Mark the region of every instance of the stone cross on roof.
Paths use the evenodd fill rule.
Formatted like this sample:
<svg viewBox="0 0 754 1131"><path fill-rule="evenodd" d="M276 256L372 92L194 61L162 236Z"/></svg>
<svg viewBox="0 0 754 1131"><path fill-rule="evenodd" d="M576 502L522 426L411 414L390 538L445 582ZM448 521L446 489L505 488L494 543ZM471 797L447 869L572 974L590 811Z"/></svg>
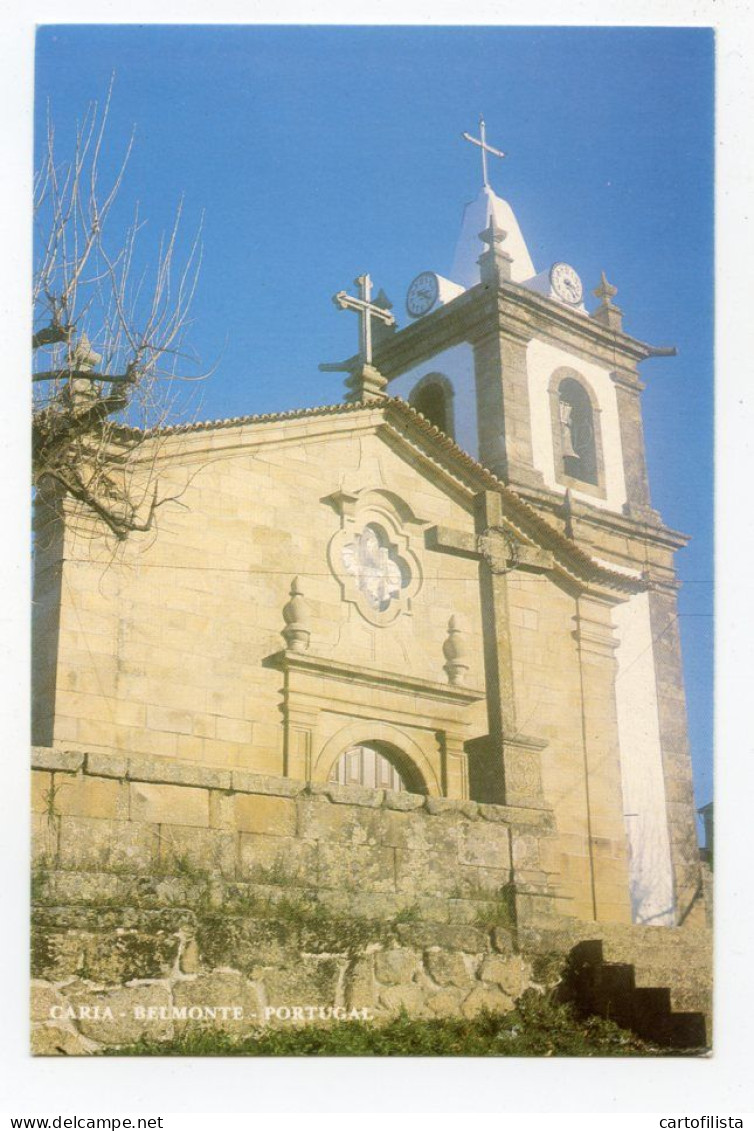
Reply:
<svg viewBox="0 0 754 1131"><path fill-rule="evenodd" d="M352 297L342 290L333 296L333 301L340 309L355 310L359 315L359 354L362 364L372 365L372 319L376 318L388 326L394 325L395 317L384 307L371 300L372 281L368 273L357 277L354 282L359 289L359 297Z"/></svg>
<svg viewBox="0 0 754 1131"><path fill-rule="evenodd" d="M486 143L486 127L484 118L480 115L480 139L475 138L465 131L462 135L463 139L481 148L483 180L483 186L486 188L490 187L488 176L487 155L488 153L501 158L507 156L504 152L492 147Z"/></svg>

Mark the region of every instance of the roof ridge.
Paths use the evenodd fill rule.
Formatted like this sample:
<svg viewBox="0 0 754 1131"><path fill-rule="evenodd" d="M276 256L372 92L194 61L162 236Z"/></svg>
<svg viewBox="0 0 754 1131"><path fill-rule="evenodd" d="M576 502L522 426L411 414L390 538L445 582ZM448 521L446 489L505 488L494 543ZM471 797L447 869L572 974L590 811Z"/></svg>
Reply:
<svg viewBox="0 0 754 1131"><path fill-rule="evenodd" d="M625 591L633 591L641 581L601 564L547 522L530 503L460 446L453 439L401 397L384 395L379 400L344 402L273 413L253 414L150 429L143 432L144 437L156 435L172 436L253 424L271 423L317 416L342 415L366 409L396 413L430 439L448 455L492 489L504 495L527 521L535 526L541 537L552 546L558 547L562 554L593 577L600 576L613 587ZM141 432L135 428L129 428L128 432Z"/></svg>
<svg viewBox="0 0 754 1131"><path fill-rule="evenodd" d="M340 414L361 408L374 407L370 402L339 402L334 404L317 406L266 413L246 414L241 416L220 418L152 428L144 431L144 435L173 435L248 424L261 423L298 418L315 415Z"/></svg>
<svg viewBox="0 0 754 1131"><path fill-rule="evenodd" d="M454 458L464 463L479 477L484 479L492 489L498 491L510 500L528 520L532 522L546 541L559 547L573 560L593 575L597 574L608 579L612 587L631 592L639 584L643 585L643 579L637 578L606 566L584 551L544 519L534 507L518 494L514 488L504 482L472 456L459 447L455 441L400 397L394 397L389 400L415 424L438 441Z"/></svg>

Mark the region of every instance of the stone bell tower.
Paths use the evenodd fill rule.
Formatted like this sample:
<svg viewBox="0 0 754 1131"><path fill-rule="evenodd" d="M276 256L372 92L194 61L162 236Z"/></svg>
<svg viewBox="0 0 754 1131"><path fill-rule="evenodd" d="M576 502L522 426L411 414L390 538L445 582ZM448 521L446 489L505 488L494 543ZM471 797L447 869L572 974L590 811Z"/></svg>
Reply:
<svg viewBox="0 0 754 1131"><path fill-rule="evenodd" d="M477 198L466 206L451 280L425 269L409 285L406 306L412 322L403 329L384 331L375 343L374 365L388 382L387 394L404 398L533 507L543 519L592 560L643 582L643 591L601 615L594 646L602 671L610 669L610 689L619 737L623 816L631 861L634 918L658 925L681 922L698 912L699 870L676 599L678 585L672 557L687 539L665 525L651 505L644 444L639 366L648 359L675 353L637 340L623 329L623 313L615 303L616 290L603 275L594 292L599 304L589 313L578 271L560 260L537 272L511 206L490 187L486 158L505 156L487 144L483 121L479 137L463 136L481 150L483 183ZM579 647L589 650L591 637L583 630Z"/></svg>

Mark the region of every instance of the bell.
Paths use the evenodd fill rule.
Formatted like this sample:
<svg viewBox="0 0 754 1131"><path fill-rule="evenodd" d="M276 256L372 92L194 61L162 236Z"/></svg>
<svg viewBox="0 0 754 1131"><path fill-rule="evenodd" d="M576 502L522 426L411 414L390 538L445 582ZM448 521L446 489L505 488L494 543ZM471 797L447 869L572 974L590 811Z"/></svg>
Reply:
<svg viewBox="0 0 754 1131"><path fill-rule="evenodd" d="M561 435L562 447L562 454L564 458L572 458L576 459L580 458L578 453L573 446L571 428L563 426Z"/></svg>
<svg viewBox="0 0 754 1131"><path fill-rule="evenodd" d="M559 404L559 410L561 429L561 445L563 458L580 458L573 445L572 429L573 425L573 406L565 401L561 400Z"/></svg>

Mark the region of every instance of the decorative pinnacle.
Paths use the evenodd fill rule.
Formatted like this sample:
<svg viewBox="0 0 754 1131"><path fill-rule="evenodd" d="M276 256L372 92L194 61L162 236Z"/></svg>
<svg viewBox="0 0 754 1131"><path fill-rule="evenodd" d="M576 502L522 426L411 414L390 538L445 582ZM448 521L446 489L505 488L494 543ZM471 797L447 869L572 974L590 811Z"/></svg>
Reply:
<svg viewBox="0 0 754 1131"><path fill-rule="evenodd" d="M500 282L510 280L513 257L501 246L508 233L498 226L493 213L491 214L488 227L483 231L479 233L479 237L487 246L478 259L480 270L481 281L488 286L498 286Z"/></svg>
<svg viewBox="0 0 754 1131"><path fill-rule="evenodd" d="M284 606L282 612L285 625L282 634L290 651L301 652L308 650L311 633L309 625L309 608L303 594L299 578L295 577L292 582L290 589L290 599Z"/></svg>
<svg viewBox="0 0 754 1131"><path fill-rule="evenodd" d="M94 350L86 333L82 331L79 341L70 349L69 356L69 362L71 369L81 372L90 372L101 360L103 357Z"/></svg>
<svg viewBox="0 0 754 1131"><path fill-rule="evenodd" d="M466 659L466 649L465 626L459 616L453 615L449 620L446 640L443 645L443 652L446 662L444 666L449 681L453 686L462 684L469 669Z"/></svg>
<svg viewBox="0 0 754 1131"><path fill-rule="evenodd" d="M508 233L497 225L494 215L491 215L488 227L479 233L479 238L492 249L497 245L502 244L507 237Z"/></svg>
<svg viewBox="0 0 754 1131"><path fill-rule="evenodd" d="M564 531L566 538L574 539L573 522L573 515L572 496L571 489L567 488L564 496L562 508L562 513L564 520Z"/></svg>
<svg viewBox="0 0 754 1131"><path fill-rule="evenodd" d="M601 281L598 287L594 289L593 294L602 301L603 306L610 307L614 306L612 299L618 294L618 288L608 282L604 269L601 273Z"/></svg>

